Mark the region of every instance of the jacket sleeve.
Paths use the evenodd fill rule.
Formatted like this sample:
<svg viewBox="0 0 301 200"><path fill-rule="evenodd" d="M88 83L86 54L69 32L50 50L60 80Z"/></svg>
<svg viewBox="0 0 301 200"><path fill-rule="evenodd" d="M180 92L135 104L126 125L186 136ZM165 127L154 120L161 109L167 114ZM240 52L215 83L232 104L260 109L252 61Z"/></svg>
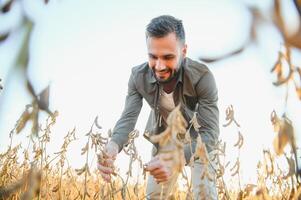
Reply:
<svg viewBox="0 0 301 200"><path fill-rule="evenodd" d="M119 148L119 152L121 151L123 147L128 141L128 136L130 132L134 130L137 120L138 117L142 107L142 98L141 94L137 91L133 73L132 71L128 84L128 90L126 98L125 103L124 109L120 118L117 122L113 130L113 132L111 140L118 144Z"/></svg>
<svg viewBox="0 0 301 200"><path fill-rule="evenodd" d="M218 141L219 133L219 112L217 104L218 98L218 93L216 85L215 80L212 73L209 71L202 76L198 82L195 87L196 93L198 98L196 107L194 111L191 110L184 106L184 111L187 116L191 119L195 111L197 118L198 122L201 126L199 130L200 135L207 148L207 151L210 152L215 148ZM186 161L190 161L191 153L189 145L184 147ZM195 142L194 140L192 147L193 151L195 148Z"/></svg>

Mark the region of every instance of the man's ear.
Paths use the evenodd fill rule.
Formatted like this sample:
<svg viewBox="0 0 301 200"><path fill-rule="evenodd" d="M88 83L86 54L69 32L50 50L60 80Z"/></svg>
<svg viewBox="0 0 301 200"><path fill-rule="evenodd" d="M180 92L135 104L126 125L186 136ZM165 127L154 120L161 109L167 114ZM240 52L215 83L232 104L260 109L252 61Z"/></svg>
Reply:
<svg viewBox="0 0 301 200"><path fill-rule="evenodd" d="M182 53L183 57L186 57L187 51L187 44L184 44L183 46Z"/></svg>

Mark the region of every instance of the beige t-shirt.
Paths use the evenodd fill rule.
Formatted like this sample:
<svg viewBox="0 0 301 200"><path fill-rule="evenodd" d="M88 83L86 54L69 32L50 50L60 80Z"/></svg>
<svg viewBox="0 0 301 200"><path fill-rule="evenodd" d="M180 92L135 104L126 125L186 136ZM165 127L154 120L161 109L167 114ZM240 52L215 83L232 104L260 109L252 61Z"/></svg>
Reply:
<svg viewBox="0 0 301 200"><path fill-rule="evenodd" d="M166 93L161 87L160 91L160 95L159 102L160 113L162 117L164 125L167 125L167 118L169 114L175 107L175 105L173 97L173 92L169 93L170 94Z"/></svg>

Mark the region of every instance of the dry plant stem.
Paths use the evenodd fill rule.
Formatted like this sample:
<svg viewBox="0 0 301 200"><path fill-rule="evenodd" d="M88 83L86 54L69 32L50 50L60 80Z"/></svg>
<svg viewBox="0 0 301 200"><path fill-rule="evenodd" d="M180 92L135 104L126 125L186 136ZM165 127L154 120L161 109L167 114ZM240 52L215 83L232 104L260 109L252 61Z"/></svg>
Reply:
<svg viewBox="0 0 301 200"><path fill-rule="evenodd" d="M122 182L122 187L117 190L114 190L114 188L111 182L109 186L110 189L108 190L109 192L109 194L105 196L104 197L105 200L109 195L110 199L112 195L113 197L111 198L114 198L114 195L123 190L125 186L126 188L127 186L127 184L119 174L116 175L120 178L120 179Z"/></svg>
<svg viewBox="0 0 301 200"><path fill-rule="evenodd" d="M132 170L133 159L131 156L129 164L129 169L127 173L126 181L125 181L124 185L127 185L129 178L130 174L132 174L131 170Z"/></svg>
<svg viewBox="0 0 301 200"><path fill-rule="evenodd" d="M9 136L10 140L9 149L10 149L13 143L13 137L17 127L18 123L18 121L17 121L13 129L10 131Z"/></svg>
<svg viewBox="0 0 301 200"><path fill-rule="evenodd" d="M43 152L40 158L40 164L41 176L40 187L39 185L40 189L42 186L43 176ZM43 148L43 142L40 142L40 146L42 147L40 147L44 153ZM40 200L41 196L41 193L39 189L38 198L38 200ZM46 150L46 143L45 145L45 152Z"/></svg>
<svg viewBox="0 0 301 200"><path fill-rule="evenodd" d="M94 163L94 162L96 155L97 154L93 154L93 157L90 163L90 165L89 169L91 169Z"/></svg>
<svg viewBox="0 0 301 200"><path fill-rule="evenodd" d="M286 92L284 100L284 109L286 112L287 108L288 101L289 95L289 86L287 81L286 83Z"/></svg>
<svg viewBox="0 0 301 200"><path fill-rule="evenodd" d="M240 170L238 167L237 173L239 188L239 190L242 191L241 182ZM240 164L240 148L238 148L238 151L237 160Z"/></svg>
<svg viewBox="0 0 301 200"><path fill-rule="evenodd" d="M192 143L191 138L189 141L189 144L191 156L193 156ZM190 131L190 130L193 125L192 122L189 127L187 132L188 132L189 135ZM193 161L193 163L194 163L194 162Z"/></svg>
<svg viewBox="0 0 301 200"><path fill-rule="evenodd" d="M80 194L80 190L77 186L75 182L75 178L72 172L73 171L70 172L73 182L74 186L78 193ZM68 158L66 158L66 161L69 169L70 165Z"/></svg>
<svg viewBox="0 0 301 200"><path fill-rule="evenodd" d="M242 191L241 182L240 171L239 168L237 173L239 186L240 191ZM238 148L238 154L237 157L239 163L240 161L240 148Z"/></svg>
<svg viewBox="0 0 301 200"><path fill-rule="evenodd" d="M63 170L63 166L61 166L60 172L59 187L59 199L63 199L62 192L62 184Z"/></svg>
<svg viewBox="0 0 301 200"><path fill-rule="evenodd" d="M187 174L185 167L183 170L183 176L186 181L186 185L189 193L191 193L191 189L192 182L191 178L189 182Z"/></svg>
<svg viewBox="0 0 301 200"><path fill-rule="evenodd" d="M226 198L229 200L231 200L228 189L227 190L227 185L225 183L223 176L221 176L221 179L224 187ZM223 166L225 166L226 159L226 155L225 157L224 155Z"/></svg>
<svg viewBox="0 0 301 200"><path fill-rule="evenodd" d="M114 193L115 195L114 187L112 183L113 182L108 183L110 184L110 197L114 200Z"/></svg>
<svg viewBox="0 0 301 200"><path fill-rule="evenodd" d="M38 136L40 149L41 149L42 153L40 157L40 169L41 173L40 177L39 188L43 188L42 187L43 179L43 162L44 158L46 162L47 158L47 144L50 140L50 136L49 135L51 132L50 128L55 124L56 120L57 112L55 112L55 113L53 116L49 115L46 121L46 128L44 129L44 133L40 138L38 134ZM40 200L41 196L41 189L38 192L38 200ZM37 135L39 132L38 130L38 132Z"/></svg>
<svg viewBox="0 0 301 200"><path fill-rule="evenodd" d="M30 146L31 140L29 139L26 151L28 152ZM25 172L26 168L25 169L26 166L24 164L23 169L23 173L22 171L23 177L25 176Z"/></svg>
<svg viewBox="0 0 301 200"><path fill-rule="evenodd" d="M224 191L225 193L225 197L226 195L227 200L231 200L228 189L227 190L227 186L224 180L223 176L223 174L220 178L222 182ZM224 168L225 165L225 161L226 163L225 159L226 159L224 155L223 166ZM219 157L218 158L219 160ZM220 161L219 162L220 164Z"/></svg>
<svg viewBox="0 0 301 200"><path fill-rule="evenodd" d="M131 197L128 187L126 187L127 193L128 191L129 200L131 200ZM124 200L125 200L125 199L124 198Z"/></svg>
<svg viewBox="0 0 301 200"><path fill-rule="evenodd" d="M160 200L163 200L163 196L164 186L165 185L161 184L161 191L160 196ZM167 195L168 195L168 194L167 193Z"/></svg>
<svg viewBox="0 0 301 200"><path fill-rule="evenodd" d="M13 142L13 138L14 132L15 129L14 129L10 132L9 137L10 137L10 141L9 150L11 147Z"/></svg>
<svg viewBox="0 0 301 200"><path fill-rule="evenodd" d="M83 200L85 200L87 192L87 182L88 168L89 154L89 149L88 147L86 154L86 162L85 166L86 164L85 177L84 186L85 190L84 191L84 195ZM87 144L89 145L90 139L90 135L88 136L88 140Z"/></svg>
<svg viewBox="0 0 301 200"><path fill-rule="evenodd" d="M97 116L95 120L94 121L94 122L91 127L89 132L86 135L88 136L88 140L86 146L87 144L87 148L85 153L86 153L85 171L84 186L84 193L83 200L87 199L86 198L87 192L87 178L89 167L88 163L89 161L89 151L90 147L89 149L90 140L94 124L95 124L96 121L97 123Z"/></svg>

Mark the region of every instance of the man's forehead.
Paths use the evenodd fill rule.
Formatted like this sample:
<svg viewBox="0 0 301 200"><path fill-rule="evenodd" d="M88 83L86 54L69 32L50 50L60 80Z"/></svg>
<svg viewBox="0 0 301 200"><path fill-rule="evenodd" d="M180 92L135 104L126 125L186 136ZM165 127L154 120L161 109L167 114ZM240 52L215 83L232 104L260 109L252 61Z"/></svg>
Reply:
<svg viewBox="0 0 301 200"><path fill-rule="evenodd" d="M160 53L152 52L148 52L148 55L153 56L175 56L176 54L172 52L170 52L162 53L164 52Z"/></svg>
<svg viewBox="0 0 301 200"><path fill-rule="evenodd" d="M172 53L173 52L177 52L181 47L181 46L178 41L163 40L159 40L153 39L155 40L149 39L151 40L147 41L147 46L148 52L165 52L169 53L168 52Z"/></svg>
<svg viewBox="0 0 301 200"><path fill-rule="evenodd" d="M159 37L150 36L146 38L147 42L155 42L153 41L158 42L166 41L173 42L179 42L178 38L176 37L175 33L170 33L166 35L165 36Z"/></svg>

